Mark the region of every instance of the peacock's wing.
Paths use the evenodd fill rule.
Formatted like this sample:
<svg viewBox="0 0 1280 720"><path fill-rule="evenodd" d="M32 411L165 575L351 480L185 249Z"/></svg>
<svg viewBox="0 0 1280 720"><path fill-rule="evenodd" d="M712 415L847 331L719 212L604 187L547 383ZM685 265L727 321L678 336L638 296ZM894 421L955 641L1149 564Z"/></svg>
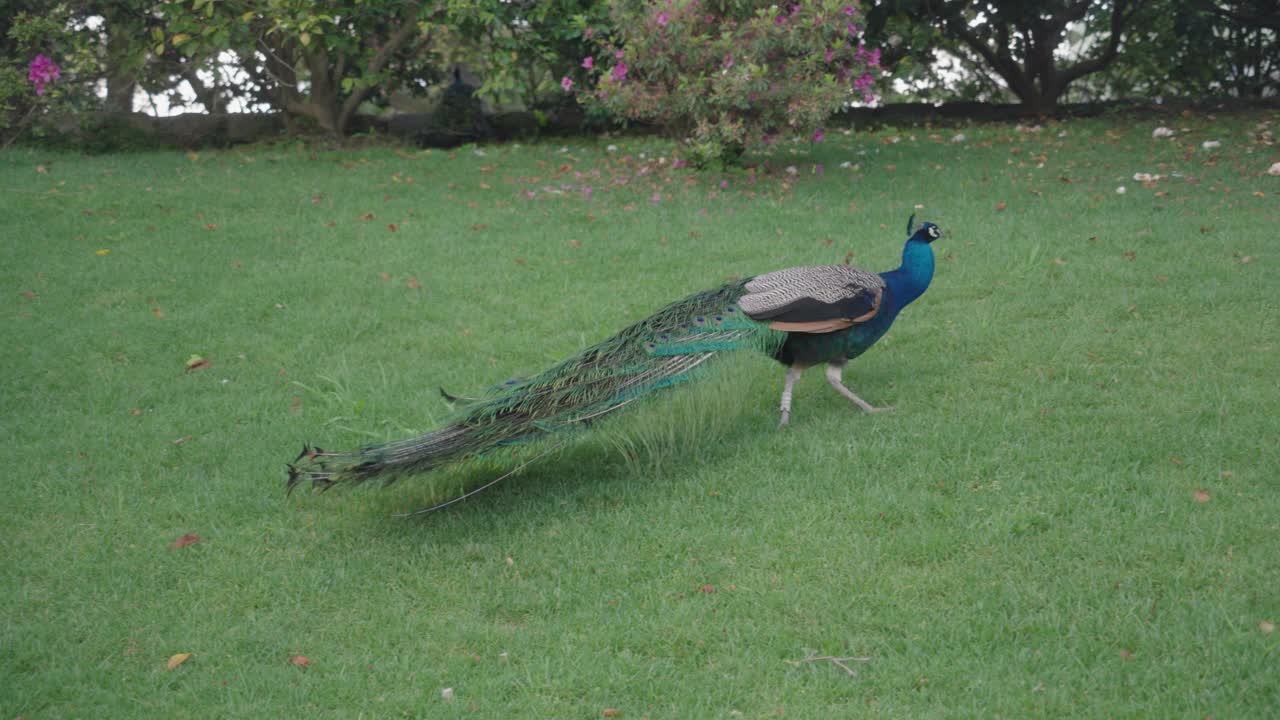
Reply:
<svg viewBox="0 0 1280 720"><path fill-rule="evenodd" d="M770 321L772 329L793 332L832 332L872 318L878 311L885 284L880 275L846 265L827 265L788 268L755 277L745 284L746 293L739 300L740 308L751 318L760 321Z"/></svg>

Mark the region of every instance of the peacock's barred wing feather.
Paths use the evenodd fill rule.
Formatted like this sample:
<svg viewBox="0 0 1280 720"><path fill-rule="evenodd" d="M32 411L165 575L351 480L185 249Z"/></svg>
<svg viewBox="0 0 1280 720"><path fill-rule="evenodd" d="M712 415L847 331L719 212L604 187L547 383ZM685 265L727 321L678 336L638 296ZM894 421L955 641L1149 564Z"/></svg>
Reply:
<svg viewBox="0 0 1280 720"><path fill-rule="evenodd" d="M418 437L343 453L331 453L307 447L290 467L288 489L308 480L321 489L343 482L359 482L379 476L391 481L401 473L423 471L485 453L496 448L535 439L546 434L576 428L620 408L656 390L685 382L720 352L751 347L772 354L785 341L786 335L748 317L739 305L749 279L730 283L682 299L533 377L506 383L468 404L446 425Z"/></svg>

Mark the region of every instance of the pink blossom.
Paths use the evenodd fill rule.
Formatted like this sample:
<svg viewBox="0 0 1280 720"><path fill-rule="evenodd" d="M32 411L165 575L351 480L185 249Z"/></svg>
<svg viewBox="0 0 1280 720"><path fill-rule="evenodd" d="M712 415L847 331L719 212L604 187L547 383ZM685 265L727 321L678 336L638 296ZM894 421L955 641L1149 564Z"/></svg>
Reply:
<svg viewBox="0 0 1280 720"><path fill-rule="evenodd" d="M833 60L834 52L831 48L827 48L824 55L825 62L829 63Z"/></svg>
<svg viewBox="0 0 1280 720"><path fill-rule="evenodd" d="M856 24L852 23L847 23L847 29L850 35L857 35L859 32L859 28Z"/></svg>
<svg viewBox="0 0 1280 720"><path fill-rule="evenodd" d="M570 92L574 84L573 80L567 76L564 76L560 83L561 86L565 92Z"/></svg>
<svg viewBox="0 0 1280 720"><path fill-rule="evenodd" d="M812 137L813 142L818 143L823 142L824 134L822 129L817 129L814 133Z"/></svg>
<svg viewBox="0 0 1280 720"><path fill-rule="evenodd" d="M626 63L619 63L613 67L611 71L610 76L614 81L619 82L625 81L628 69Z"/></svg>
<svg viewBox="0 0 1280 720"><path fill-rule="evenodd" d="M588 69L593 69L593 56L587 56L582 60L581 67Z"/></svg>
<svg viewBox="0 0 1280 720"><path fill-rule="evenodd" d="M800 4L792 4L790 7L790 15L794 16L800 12L801 8Z"/></svg>
<svg viewBox="0 0 1280 720"><path fill-rule="evenodd" d="M843 9L844 14L848 16L852 16L856 13L856 9L852 6L845 6Z"/></svg>
<svg viewBox="0 0 1280 720"><path fill-rule="evenodd" d="M872 66L878 66L880 61L881 51L879 48L869 51L867 50L865 45L860 43L857 52L857 58Z"/></svg>
<svg viewBox="0 0 1280 720"><path fill-rule="evenodd" d="M668 24L669 20L669 16L666 12L662 12L658 14L656 20L657 24L664 27Z"/></svg>
<svg viewBox="0 0 1280 720"><path fill-rule="evenodd" d="M679 169L685 166L685 161L677 157L672 164L672 169Z"/></svg>
<svg viewBox="0 0 1280 720"><path fill-rule="evenodd" d="M622 60L624 57L624 51L622 50L617 50L614 55L615 59Z"/></svg>
<svg viewBox="0 0 1280 720"><path fill-rule="evenodd" d="M727 54L724 59L722 67L726 70L732 68L734 65L734 59L732 54Z"/></svg>
<svg viewBox="0 0 1280 720"><path fill-rule="evenodd" d="M585 200L590 200L594 190L590 187L584 187L582 191Z"/></svg>
<svg viewBox="0 0 1280 720"><path fill-rule="evenodd" d="M774 19L774 24L779 26L784 24L786 20L783 15L777 15Z"/></svg>
<svg viewBox="0 0 1280 720"><path fill-rule="evenodd" d="M60 78L60 67L44 54L38 54L31 62L29 67L28 80L34 85L37 96L43 95L47 85Z"/></svg>
<svg viewBox="0 0 1280 720"><path fill-rule="evenodd" d="M719 188L722 190L727 190L729 187L729 181L725 179L719 180Z"/></svg>

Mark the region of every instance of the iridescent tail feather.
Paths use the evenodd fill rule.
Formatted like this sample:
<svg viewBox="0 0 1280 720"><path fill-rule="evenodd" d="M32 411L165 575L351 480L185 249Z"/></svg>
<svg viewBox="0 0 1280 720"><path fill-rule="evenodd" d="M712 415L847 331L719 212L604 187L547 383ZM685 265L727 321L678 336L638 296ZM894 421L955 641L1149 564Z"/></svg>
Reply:
<svg viewBox="0 0 1280 720"><path fill-rule="evenodd" d="M308 480L317 490L377 478L390 482L404 473L422 472L480 455L500 447L536 439L549 434L581 428L656 391L690 381L720 353L749 347L772 353L786 337L749 318L736 306L746 281L739 281L696 294L671 304L647 318L535 376L497 386L481 398L463 398L440 391L452 403L459 405L458 413L447 425L415 437L338 454L307 446L289 467L288 490Z"/></svg>

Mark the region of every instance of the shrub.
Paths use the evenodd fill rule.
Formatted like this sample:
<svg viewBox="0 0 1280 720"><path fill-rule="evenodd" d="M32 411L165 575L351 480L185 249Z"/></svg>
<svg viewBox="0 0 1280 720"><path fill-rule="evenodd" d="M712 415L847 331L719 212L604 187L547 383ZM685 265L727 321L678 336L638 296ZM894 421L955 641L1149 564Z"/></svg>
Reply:
<svg viewBox="0 0 1280 720"><path fill-rule="evenodd" d="M870 101L872 88L881 74L878 51L863 46L861 15L853 0L815 0L774 4L747 0L624 0L614 6L615 37L602 40L602 54L582 61L595 77L594 92L583 99L628 120L655 123L687 141L691 161L701 163L736 159L743 151L787 136L821 141L824 121L851 101ZM565 90L573 85L566 76Z"/></svg>

